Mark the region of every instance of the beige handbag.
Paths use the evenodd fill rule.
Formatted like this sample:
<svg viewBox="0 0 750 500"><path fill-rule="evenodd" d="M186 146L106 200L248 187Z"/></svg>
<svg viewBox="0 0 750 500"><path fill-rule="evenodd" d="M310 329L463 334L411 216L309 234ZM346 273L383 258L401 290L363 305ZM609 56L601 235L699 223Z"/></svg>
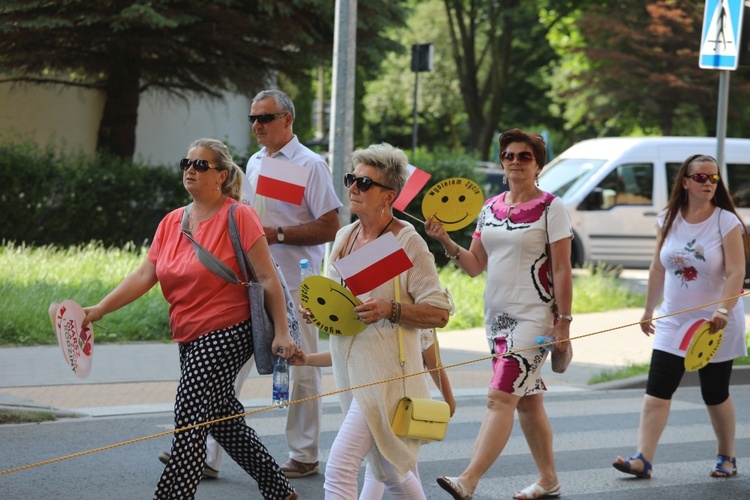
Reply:
<svg viewBox="0 0 750 500"><path fill-rule="evenodd" d="M424 398L411 398L406 396L405 379L402 379L404 386L404 397L400 400L391 423L394 433L399 436L413 439L439 441L444 439L447 429L447 425L450 419L450 408L447 402ZM405 376L405 358L402 327L398 324L398 335L400 363ZM437 335L435 331L434 345L438 367L442 366L440 359ZM400 297L400 288L398 276L394 280L396 292L394 297L398 303Z"/></svg>

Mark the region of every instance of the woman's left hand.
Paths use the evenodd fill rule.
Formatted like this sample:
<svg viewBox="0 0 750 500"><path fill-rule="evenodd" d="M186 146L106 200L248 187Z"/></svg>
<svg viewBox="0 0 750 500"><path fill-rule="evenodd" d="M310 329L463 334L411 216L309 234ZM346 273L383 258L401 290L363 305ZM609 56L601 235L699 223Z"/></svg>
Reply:
<svg viewBox="0 0 750 500"><path fill-rule="evenodd" d="M289 332L286 332L282 334L277 333L274 338L272 345L273 352L277 353L281 357L287 359L293 356L297 353L297 347ZM280 352L281 349L284 352Z"/></svg>
<svg viewBox="0 0 750 500"><path fill-rule="evenodd" d="M560 354L565 353L569 346L570 341L569 340L570 334L569 330L570 326L570 322L565 319L560 319L554 327L551 335L553 336L558 343L555 346L555 350ZM564 342L560 342L560 341L566 340Z"/></svg>
<svg viewBox="0 0 750 500"><path fill-rule="evenodd" d="M720 330L725 328L728 322L728 316L723 314L717 311L713 313L710 322L710 327L709 331L711 334L715 333Z"/></svg>
<svg viewBox="0 0 750 500"><path fill-rule="evenodd" d="M383 319L389 319L391 316L392 306L390 301L378 300L371 297L364 302L353 309L357 313L359 320L366 324L371 324Z"/></svg>

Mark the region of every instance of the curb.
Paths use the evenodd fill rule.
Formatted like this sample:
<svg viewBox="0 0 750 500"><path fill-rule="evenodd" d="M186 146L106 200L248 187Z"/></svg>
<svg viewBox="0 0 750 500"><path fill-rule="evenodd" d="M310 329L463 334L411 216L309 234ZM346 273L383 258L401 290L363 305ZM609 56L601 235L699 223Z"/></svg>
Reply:
<svg viewBox="0 0 750 500"><path fill-rule="evenodd" d="M66 410L45 406L23 405L14 405L2 404L0 407L0 412L5 411L11 411L33 413L50 413L59 418L79 418L86 417L89 415L71 410Z"/></svg>
<svg viewBox="0 0 750 500"><path fill-rule="evenodd" d="M592 385L588 387L593 390L604 390L637 389L645 389L647 381L647 374L643 374L623 379L610 381ZM750 366L746 365L742 365L733 367L730 385L750 385ZM694 372L685 372L679 387L700 387L700 381L698 371Z"/></svg>

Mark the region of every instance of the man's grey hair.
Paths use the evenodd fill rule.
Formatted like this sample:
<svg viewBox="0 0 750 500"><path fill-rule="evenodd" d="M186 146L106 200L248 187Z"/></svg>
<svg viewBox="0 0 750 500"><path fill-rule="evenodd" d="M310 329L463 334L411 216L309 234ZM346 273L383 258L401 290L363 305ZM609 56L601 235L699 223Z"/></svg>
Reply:
<svg viewBox="0 0 750 500"><path fill-rule="evenodd" d="M252 99L252 103L270 98L274 99L278 109L278 111L290 113L294 122L295 116L295 109L292 101L287 94L279 90L271 89L273 90L264 90L260 92Z"/></svg>

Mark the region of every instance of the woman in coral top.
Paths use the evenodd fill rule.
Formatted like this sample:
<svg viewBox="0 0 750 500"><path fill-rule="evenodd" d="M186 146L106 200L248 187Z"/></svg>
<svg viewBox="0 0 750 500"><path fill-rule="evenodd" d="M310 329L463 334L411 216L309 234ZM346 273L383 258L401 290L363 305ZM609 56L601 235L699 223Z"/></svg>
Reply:
<svg viewBox="0 0 750 500"><path fill-rule="evenodd" d="M176 429L243 413L244 409L234 390L234 381L239 370L253 353L249 302L246 289L218 277L199 261L188 238L182 232L181 224L185 206L171 212L160 222L147 257L141 265L95 306L87 307L84 325L98 320L142 296L158 282L169 305L170 325L174 341L179 343L181 375L177 391L174 414ZM180 161L184 186L194 200L189 215L189 229L194 239L240 275L239 268L227 228L229 208L239 199L243 174L222 142L211 139L199 139L189 146L187 158ZM265 499L297 499L297 494L255 432L242 417L212 424L209 431L235 461L255 479ZM283 357L295 355L296 346L289 332L283 291L275 270L261 224L252 208L240 204L235 211L242 243L265 290L266 305L275 325L274 352L283 349ZM171 452L155 493L155 499L194 498L205 463L208 426L200 426L174 435Z"/></svg>

